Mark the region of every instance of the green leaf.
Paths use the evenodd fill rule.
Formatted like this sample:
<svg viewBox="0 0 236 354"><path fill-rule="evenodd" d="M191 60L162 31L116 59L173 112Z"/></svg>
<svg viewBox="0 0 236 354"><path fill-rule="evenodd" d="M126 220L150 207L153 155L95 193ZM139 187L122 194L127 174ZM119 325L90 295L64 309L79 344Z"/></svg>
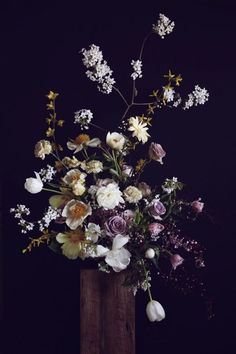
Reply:
<svg viewBox="0 0 236 354"><path fill-rule="evenodd" d="M57 254L61 254L61 245L55 240L57 239L53 239L48 246L49 249L53 251L53 252Z"/></svg>
<svg viewBox="0 0 236 354"><path fill-rule="evenodd" d="M65 197L62 195L54 195L49 198L49 202L50 206L52 206L54 208L59 208L65 201Z"/></svg>
<svg viewBox="0 0 236 354"><path fill-rule="evenodd" d="M115 170L111 168L109 170L111 174L116 175L118 177L119 177L119 173Z"/></svg>

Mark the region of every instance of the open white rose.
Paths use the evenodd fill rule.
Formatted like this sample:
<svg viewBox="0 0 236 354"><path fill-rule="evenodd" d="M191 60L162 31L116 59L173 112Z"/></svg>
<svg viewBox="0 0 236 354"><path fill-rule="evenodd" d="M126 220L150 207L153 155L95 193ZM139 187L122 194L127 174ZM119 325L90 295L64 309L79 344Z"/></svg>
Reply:
<svg viewBox="0 0 236 354"><path fill-rule="evenodd" d="M39 173L35 172L36 178L27 178L25 184L24 183L24 188L29 192L33 194L40 193L43 187L43 183L40 177Z"/></svg>
<svg viewBox="0 0 236 354"><path fill-rule="evenodd" d="M97 202L99 206L104 208L105 209L113 209L121 203L124 203L124 199L122 197L122 193L119 188L119 186L115 183L110 183L106 186L103 186L99 187L96 193Z"/></svg>
<svg viewBox="0 0 236 354"><path fill-rule="evenodd" d="M158 301L152 300L147 304L146 311L146 313L148 318L151 322L158 321L160 321L165 318L165 313L164 309L161 304Z"/></svg>
<svg viewBox="0 0 236 354"><path fill-rule="evenodd" d="M125 269L126 269L130 262L130 259L131 255L129 251L123 247L129 240L128 236L117 235L113 240L112 249L110 250L107 248L100 245L97 246L95 255L94 253L92 257L105 257L105 261L108 265L112 267L115 272L119 272Z"/></svg>
<svg viewBox="0 0 236 354"><path fill-rule="evenodd" d="M125 143L125 139L123 135L116 132L111 133L109 132L108 132L106 137L106 141L107 145L109 145L112 149L120 151L123 149Z"/></svg>

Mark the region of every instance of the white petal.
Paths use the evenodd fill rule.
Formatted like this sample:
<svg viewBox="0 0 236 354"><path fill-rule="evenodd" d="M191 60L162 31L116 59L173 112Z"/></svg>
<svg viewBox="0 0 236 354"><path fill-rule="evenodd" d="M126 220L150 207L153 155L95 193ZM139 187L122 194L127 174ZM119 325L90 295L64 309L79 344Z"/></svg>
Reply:
<svg viewBox="0 0 236 354"><path fill-rule="evenodd" d="M100 257L104 256L109 252L111 251L107 248L101 245L97 245L95 253L93 256L96 257Z"/></svg>
<svg viewBox="0 0 236 354"><path fill-rule="evenodd" d="M96 147L101 144L101 140L98 138L94 138L92 139L86 143L86 145L92 147Z"/></svg>
<svg viewBox="0 0 236 354"><path fill-rule="evenodd" d="M69 150L74 150L78 147L77 146L76 144L69 141L68 143L67 141L67 146Z"/></svg>
<svg viewBox="0 0 236 354"><path fill-rule="evenodd" d="M117 235L113 240L112 250L117 250L121 248L129 241L129 237L127 236Z"/></svg>

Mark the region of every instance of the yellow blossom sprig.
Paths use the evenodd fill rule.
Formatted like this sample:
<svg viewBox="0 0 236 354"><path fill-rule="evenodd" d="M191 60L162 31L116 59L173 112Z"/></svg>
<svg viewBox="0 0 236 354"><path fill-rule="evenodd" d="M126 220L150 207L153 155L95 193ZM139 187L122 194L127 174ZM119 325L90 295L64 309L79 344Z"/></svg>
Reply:
<svg viewBox="0 0 236 354"><path fill-rule="evenodd" d="M37 238L28 238L31 240L28 246L22 250L22 254L23 253L31 252L33 248L41 246L41 245L46 243L48 245L53 235L48 233L49 232L45 232L44 234Z"/></svg>
<svg viewBox="0 0 236 354"><path fill-rule="evenodd" d="M51 91L46 96L49 100L49 104L48 102L46 106L48 111L51 111L48 118L46 118L46 122L49 126L46 132L46 136L48 137L52 137L54 142L52 145L53 148L56 153L57 158L59 158L59 156L58 151L62 151L63 149L59 144L58 146L56 142L55 131L57 126L62 127L63 127L64 123L64 120L60 119L59 120L57 119L56 106L56 100L59 95L59 94L52 91Z"/></svg>

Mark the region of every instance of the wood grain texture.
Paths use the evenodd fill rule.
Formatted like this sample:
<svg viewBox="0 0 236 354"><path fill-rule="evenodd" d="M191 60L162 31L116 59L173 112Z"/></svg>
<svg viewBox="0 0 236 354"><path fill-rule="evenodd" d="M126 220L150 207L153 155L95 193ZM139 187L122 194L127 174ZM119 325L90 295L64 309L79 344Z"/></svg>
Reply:
<svg viewBox="0 0 236 354"><path fill-rule="evenodd" d="M122 286L125 276L124 272L113 274L108 274L94 270L81 270L80 277L80 354L135 354L135 298L132 293Z"/></svg>

